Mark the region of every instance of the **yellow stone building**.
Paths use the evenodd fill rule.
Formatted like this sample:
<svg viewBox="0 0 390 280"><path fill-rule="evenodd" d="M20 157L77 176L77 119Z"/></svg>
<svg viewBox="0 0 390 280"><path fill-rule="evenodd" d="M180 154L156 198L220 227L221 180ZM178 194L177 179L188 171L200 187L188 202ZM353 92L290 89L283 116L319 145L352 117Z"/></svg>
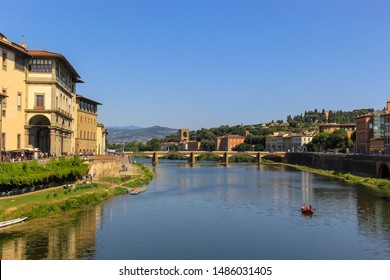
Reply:
<svg viewBox="0 0 390 280"><path fill-rule="evenodd" d="M97 102L79 95L76 95L77 125L75 129L75 133L76 135L75 139L76 153L81 154L96 154L100 154L100 149L98 153L97 152L97 141L98 137L97 133L98 129L97 114L97 106L102 104Z"/></svg>
<svg viewBox="0 0 390 280"><path fill-rule="evenodd" d="M107 142L106 141L108 132L107 131L103 123L98 123L97 128L96 147L96 153L97 155L101 155L105 154Z"/></svg>
<svg viewBox="0 0 390 280"><path fill-rule="evenodd" d="M1 109L0 120L0 147L2 151L13 149L19 149L26 146L24 134L25 114L27 96L26 93L26 85L25 81L26 77L26 69L25 62L28 56L27 50L22 46L9 41L4 35L0 33L0 54L1 58L0 81L0 105Z"/></svg>
<svg viewBox="0 0 390 280"><path fill-rule="evenodd" d="M96 154L98 145L97 140L98 127L97 122L97 107L100 103L76 94L76 85L82 82L78 73L64 55L57 53L41 50L28 50L25 44L17 44L7 39L4 35L0 33L0 60L2 64L0 71L0 101L1 106L0 129L1 136L0 141L0 146L3 152L17 149L36 148L45 153L53 155L70 154L77 153L81 150ZM101 154L105 150L99 149ZM103 140L99 139L99 144Z"/></svg>

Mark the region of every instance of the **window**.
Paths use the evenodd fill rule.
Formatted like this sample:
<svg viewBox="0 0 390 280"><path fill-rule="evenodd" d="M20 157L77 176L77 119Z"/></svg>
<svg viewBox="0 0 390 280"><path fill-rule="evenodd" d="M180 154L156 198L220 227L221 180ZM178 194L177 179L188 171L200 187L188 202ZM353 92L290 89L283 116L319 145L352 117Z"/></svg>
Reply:
<svg viewBox="0 0 390 280"><path fill-rule="evenodd" d="M69 90L73 92L73 87L71 82L71 78L67 71L65 71L63 67L60 66L58 62L56 62L55 73L56 71L56 79Z"/></svg>
<svg viewBox="0 0 390 280"><path fill-rule="evenodd" d="M18 69L23 71L24 70L25 62L24 58L18 55L15 55L15 69Z"/></svg>
<svg viewBox="0 0 390 280"><path fill-rule="evenodd" d="M21 109L22 103L22 93L18 92L17 99L17 108L20 112Z"/></svg>
<svg viewBox="0 0 390 280"><path fill-rule="evenodd" d="M6 117L6 110L4 108L2 111L2 117Z"/></svg>
<svg viewBox="0 0 390 280"><path fill-rule="evenodd" d="M44 109L44 96L42 95L36 95L36 104L35 109L42 109L40 110Z"/></svg>
<svg viewBox="0 0 390 280"><path fill-rule="evenodd" d="M17 149L20 149L21 147L21 134L17 134Z"/></svg>
<svg viewBox="0 0 390 280"><path fill-rule="evenodd" d="M7 68L7 51L3 50L2 53L2 66L3 70L6 70Z"/></svg>
<svg viewBox="0 0 390 280"><path fill-rule="evenodd" d="M7 150L5 149L6 145L6 133L2 133L2 150Z"/></svg>
<svg viewBox="0 0 390 280"><path fill-rule="evenodd" d="M52 68L52 62L51 60L41 59L30 59L29 62L29 71L36 72L51 72Z"/></svg>
<svg viewBox="0 0 390 280"><path fill-rule="evenodd" d="M7 97L6 99L7 93L7 89L2 88L4 89L2 89L2 94L4 97L2 99L2 108L7 108Z"/></svg>

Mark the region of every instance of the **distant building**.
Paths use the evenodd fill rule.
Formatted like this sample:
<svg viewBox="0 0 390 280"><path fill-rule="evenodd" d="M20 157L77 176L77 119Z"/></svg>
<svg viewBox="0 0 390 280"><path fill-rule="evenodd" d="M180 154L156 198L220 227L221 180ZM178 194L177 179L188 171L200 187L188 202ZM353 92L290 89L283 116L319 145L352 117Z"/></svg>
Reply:
<svg viewBox="0 0 390 280"><path fill-rule="evenodd" d="M369 143L370 151L369 149L370 154L384 154L385 152L385 144L384 137L376 137L369 139Z"/></svg>
<svg viewBox="0 0 390 280"><path fill-rule="evenodd" d="M385 114L383 115L384 121L384 152L386 155L390 155L390 101L387 101L387 110Z"/></svg>
<svg viewBox="0 0 390 280"><path fill-rule="evenodd" d="M177 149L177 143L175 142L165 142L161 143L161 150L164 151L176 151Z"/></svg>
<svg viewBox="0 0 390 280"><path fill-rule="evenodd" d="M384 137L384 116L386 112L375 112L373 115L373 137Z"/></svg>
<svg viewBox="0 0 390 280"><path fill-rule="evenodd" d="M181 142L185 142L189 141L189 129L179 129L178 131L179 137L179 141Z"/></svg>
<svg viewBox="0 0 390 280"><path fill-rule="evenodd" d="M266 150L271 151L289 151L302 152L307 150L306 147L307 144L312 141L313 137L314 136L310 136L302 134L286 134L281 133L274 135L270 135L266 137Z"/></svg>
<svg viewBox="0 0 390 280"><path fill-rule="evenodd" d="M217 136L216 149L218 151L231 151L232 149L233 148L238 145L244 143L245 137L238 135L224 135L226 136L218 137Z"/></svg>
<svg viewBox="0 0 390 280"><path fill-rule="evenodd" d="M368 113L368 114L360 116L356 118L356 139L354 147L355 152L358 153L368 154L370 151L370 139L373 138L373 115L372 113Z"/></svg>
<svg viewBox="0 0 390 280"><path fill-rule="evenodd" d="M180 151L187 151L188 149L188 142L182 142L177 145L177 150Z"/></svg>
<svg viewBox="0 0 390 280"><path fill-rule="evenodd" d="M311 142L313 138L313 136L303 135L304 134L299 134L297 135L292 135L291 138L291 151L299 152L303 152L307 151L307 147L306 149L307 144Z"/></svg>
<svg viewBox="0 0 390 280"><path fill-rule="evenodd" d="M288 135L283 136L283 150L288 151L290 150L291 152L293 145L292 138L292 134L288 134Z"/></svg>
<svg viewBox="0 0 390 280"><path fill-rule="evenodd" d="M76 97L76 102L77 118L75 133L75 145L77 154L96 154L97 144L97 127L98 129L97 120L97 106L102 104L77 94Z"/></svg>
<svg viewBox="0 0 390 280"><path fill-rule="evenodd" d="M356 128L356 125L354 124L343 124L329 123L327 124L323 124L319 125L319 131L320 133L325 132L329 132L331 133L337 130L343 129L344 130L347 132L349 139Z"/></svg>
<svg viewBox="0 0 390 280"><path fill-rule="evenodd" d="M106 146L106 141L108 133L107 130L103 124L104 123L99 123L97 124L96 147L96 154L98 155L102 155L106 154L107 147Z"/></svg>
<svg viewBox="0 0 390 280"><path fill-rule="evenodd" d="M286 135L282 133L273 133L275 134L266 136L266 150L271 152L280 151L284 151L285 149L284 142L284 138Z"/></svg>
<svg viewBox="0 0 390 280"><path fill-rule="evenodd" d="M188 144L188 150L191 151L198 151L200 148L200 144L202 144L198 141L189 141Z"/></svg>

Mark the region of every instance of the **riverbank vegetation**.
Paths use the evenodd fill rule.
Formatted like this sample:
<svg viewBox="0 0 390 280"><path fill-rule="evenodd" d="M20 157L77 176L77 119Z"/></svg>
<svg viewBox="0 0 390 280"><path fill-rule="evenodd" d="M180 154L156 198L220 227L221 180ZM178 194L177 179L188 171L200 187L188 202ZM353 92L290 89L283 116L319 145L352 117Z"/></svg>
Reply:
<svg viewBox="0 0 390 280"><path fill-rule="evenodd" d="M321 175L328 176L340 179L351 184L358 184L367 186L373 188L375 188L380 191L390 192L390 180L377 178L365 177L358 176L347 173L338 172L331 170L324 170L312 168L304 166L294 165L288 165L300 170L317 174Z"/></svg>
<svg viewBox="0 0 390 280"><path fill-rule="evenodd" d="M0 199L0 221L26 216L30 219L43 217L73 209L76 209L96 204L116 194L124 194L127 187L133 187L148 183L153 179L154 175L151 169L143 166L139 164L135 164L135 168L139 169L139 176L122 176L125 178L113 177L112 180L108 177L103 178L104 180L100 181L66 185L34 192L26 194L3 198ZM117 182L113 186L113 181Z"/></svg>
<svg viewBox="0 0 390 280"><path fill-rule="evenodd" d="M71 158L60 157L51 160L45 164L40 164L36 160L25 162L19 162L15 163L7 162L0 163L0 191L2 196L13 190L20 193L24 192L33 191L39 188L46 188L48 185L53 186L62 184L66 182L73 182L87 173L88 169L88 165L83 163L82 159L78 156Z"/></svg>

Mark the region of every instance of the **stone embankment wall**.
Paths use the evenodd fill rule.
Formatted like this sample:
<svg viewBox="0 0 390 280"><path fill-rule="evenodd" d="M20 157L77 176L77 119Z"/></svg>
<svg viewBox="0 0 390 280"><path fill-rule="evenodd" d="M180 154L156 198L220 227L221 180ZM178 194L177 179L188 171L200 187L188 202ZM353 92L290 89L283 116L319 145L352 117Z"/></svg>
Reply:
<svg viewBox="0 0 390 280"><path fill-rule="evenodd" d="M341 154L319 153L286 153L286 163L301 165L314 168L326 170L333 170L338 172L349 173L360 176L367 177L380 177L380 170L383 165L387 165L390 161L390 157L386 156L367 156L349 155Z"/></svg>
<svg viewBox="0 0 390 280"><path fill-rule="evenodd" d="M88 173L92 175L94 179L95 178L105 176L119 176L123 165L127 166L130 172L132 168L128 161L128 158L116 157L112 157L106 156L108 157L93 157L93 158L89 163L89 171Z"/></svg>

